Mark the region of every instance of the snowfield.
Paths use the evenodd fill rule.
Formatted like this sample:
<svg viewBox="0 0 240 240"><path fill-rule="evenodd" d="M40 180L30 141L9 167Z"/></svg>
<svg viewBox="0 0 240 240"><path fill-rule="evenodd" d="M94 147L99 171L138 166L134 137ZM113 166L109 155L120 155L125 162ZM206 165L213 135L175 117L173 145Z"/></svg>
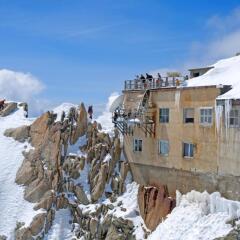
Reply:
<svg viewBox="0 0 240 240"><path fill-rule="evenodd" d="M74 236L72 230L70 222L71 220L71 214L69 210L67 209L61 209L58 211L56 211L56 213L54 221L52 226L48 233L44 238L44 240L71 240L73 237Z"/></svg>
<svg viewBox="0 0 240 240"><path fill-rule="evenodd" d="M15 179L17 171L21 164L23 160L22 152L25 147L30 148L29 144L16 142L14 139L3 136L4 131L9 128L13 128L18 127L22 125L27 125L31 124L32 120L24 118L24 111L21 109L6 117L0 117L0 207L0 235L7 235L9 240L14 240L14 229L16 225L16 221L25 222L27 226L31 221L34 216L39 212L33 210L34 204L28 202L24 200L23 195L23 188L15 183Z"/></svg>

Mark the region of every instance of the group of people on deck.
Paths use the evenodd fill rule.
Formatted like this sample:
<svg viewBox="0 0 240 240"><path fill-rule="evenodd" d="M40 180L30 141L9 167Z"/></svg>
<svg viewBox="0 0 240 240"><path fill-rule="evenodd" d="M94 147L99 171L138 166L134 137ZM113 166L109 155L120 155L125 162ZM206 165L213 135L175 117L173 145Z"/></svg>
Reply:
<svg viewBox="0 0 240 240"><path fill-rule="evenodd" d="M157 75L157 78L155 78L150 74L146 73L146 75L145 77L142 73L139 77L138 74L135 79L135 88L143 88L141 87L147 88L149 86L153 86L158 87L162 86L164 81L159 72ZM168 85L167 79L166 78L165 85Z"/></svg>
<svg viewBox="0 0 240 240"><path fill-rule="evenodd" d="M139 80L143 83L144 83L148 81L152 81L153 80L153 76L147 73L146 74L146 78L142 73L139 77L139 75L136 75L136 79L134 80Z"/></svg>
<svg viewBox="0 0 240 240"><path fill-rule="evenodd" d="M136 75L135 82L135 88L140 88L142 87L147 88L148 86L155 87L162 87L162 86L166 87L172 85L178 86L180 85L180 81L178 77L177 77L173 79L169 77L163 78L162 77L160 73L158 73L156 78L155 78L151 75L147 73L145 77L142 73L139 77L139 75ZM172 81L172 83L169 82L170 78Z"/></svg>

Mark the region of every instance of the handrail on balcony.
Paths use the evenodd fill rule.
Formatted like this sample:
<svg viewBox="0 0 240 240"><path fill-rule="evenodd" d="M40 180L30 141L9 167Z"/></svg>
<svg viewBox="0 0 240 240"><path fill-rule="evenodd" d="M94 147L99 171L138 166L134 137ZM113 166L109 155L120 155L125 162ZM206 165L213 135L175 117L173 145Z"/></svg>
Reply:
<svg viewBox="0 0 240 240"><path fill-rule="evenodd" d="M161 88L176 87L185 85L186 77L164 77L158 78L142 79L126 80L125 83L124 90L137 90L156 89Z"/></svg>
<svg viewBox="0 0 240 240"><path fill-rule="evenodd" d="M124 135L129 134L133 134L133 126L137 126L143 130L146 136L153 136L155 135L154 126L154 121L150 118L144 115L147 114L141 111L143 110L137 109L139 110L136 109L132 111L128 111L124 109L120 108L117 108L113 114L112 118L112 122L113 122L115 127Z"/></svg>

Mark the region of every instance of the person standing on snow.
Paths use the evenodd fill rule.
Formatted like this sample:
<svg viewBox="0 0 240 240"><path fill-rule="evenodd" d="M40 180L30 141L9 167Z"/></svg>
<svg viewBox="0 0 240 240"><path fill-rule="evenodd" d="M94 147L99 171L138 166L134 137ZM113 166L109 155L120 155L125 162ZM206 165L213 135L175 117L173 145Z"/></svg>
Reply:
<svg viewBox="0 0 240 240"><path fill-rule="evenodd" d="M93 106L92 105L88 107L88 110L89 118L92 119L93 113Z"/></svg>

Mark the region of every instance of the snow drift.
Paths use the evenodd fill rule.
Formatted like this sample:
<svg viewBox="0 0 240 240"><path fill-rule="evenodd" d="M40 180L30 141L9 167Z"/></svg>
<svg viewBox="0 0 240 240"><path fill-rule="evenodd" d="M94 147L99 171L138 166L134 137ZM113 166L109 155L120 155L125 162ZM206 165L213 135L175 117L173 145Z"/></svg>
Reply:
<svg viewBox="0 0 240 240"><path fill-rule="evenodd" d="M187 81L187 86L189 87L206 86L212 86L227 85L232 86L232 90L231 90L224 94L218 97L218 99L240 99L240 56L234 56L234 57L226 59L221 60L216 63L212 65L213 69L209 70L208 72L201 76L191 79Z"/></svg>

